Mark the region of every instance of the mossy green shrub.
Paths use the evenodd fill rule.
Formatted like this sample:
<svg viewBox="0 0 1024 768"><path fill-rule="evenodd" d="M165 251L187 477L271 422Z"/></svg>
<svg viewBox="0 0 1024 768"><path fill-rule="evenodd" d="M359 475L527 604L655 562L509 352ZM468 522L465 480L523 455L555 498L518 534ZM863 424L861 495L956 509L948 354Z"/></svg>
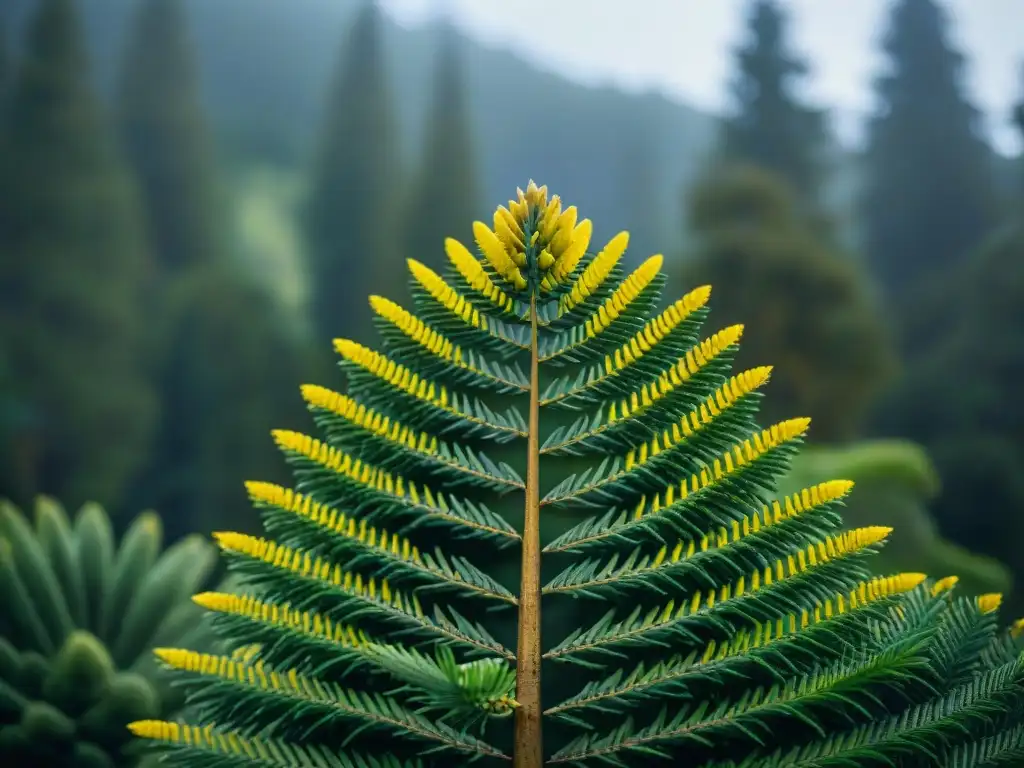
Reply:
<svg viewBox="0 0 1024 768"><path fill-rule="evenodd" d="M834 477L842 477L855 482L855 489L848 498L844 515L846 523L853 526L884 525L895 528L890 541L873 561L872 570L879 574L907 570L956 576L961 590L972 595L994 592L1005 593L1011 589L1012 579L1007 567L995 559L972 552L942 537L927 507L941 491L937 472L924 448L901 439L864 441L842 446L808 446L794 459L790 471L779 481L779 492L792 493Z"/></svg>
<svg viewBox="0 0 1024 768"><path fill-rule="evenodd" d="M174 765L195 768L456 768L463 765L765 768L956 767L1019 765L1024 758L1024 663L1012 634L999 626L999 594L970 597L917 571L872 575L872 559L892 530L882 525L845 529L840 508L854 483L837 477L780 497L777 489L811 424L800 416L767 426L757 423L759 393L772 369L732 370L742 326L702 331L712 291L700 285L659 313L662 258L656 255L625 275L626 232L591 251L591 223L534 184L474 230L480 256L450 238L445 242L450 267L444 276L410 259L412 309L372 296L383 351L340 338L334 343L347 384L344 394L318 385L302 388L320 434L278 430L273 437L296 471L294 489L253 481L247 488L264 521L266 535L216 534L241 588L197 595L229 648L222 654L165 646L155 652L188 685L190 710L184 720L146 719L130 725Z"/></svg>
<svg viewBox="0 0 1024 768"><path fill-rule="evenodd" d="M161 519L151 511L140 514L117 543L109 518L101 507L88 503L71 519L56 501L39 497L31 519L9 503L0 504L0 696L0 764L4 767L119 768L138 765L140 752L125 725L141 718L170 716L182 705L181 697L152 660L151 647L165 643L200 642L202 616L189 597L206 582L216 562L215 549L201 537L189 537L163 551Z"/></svg>

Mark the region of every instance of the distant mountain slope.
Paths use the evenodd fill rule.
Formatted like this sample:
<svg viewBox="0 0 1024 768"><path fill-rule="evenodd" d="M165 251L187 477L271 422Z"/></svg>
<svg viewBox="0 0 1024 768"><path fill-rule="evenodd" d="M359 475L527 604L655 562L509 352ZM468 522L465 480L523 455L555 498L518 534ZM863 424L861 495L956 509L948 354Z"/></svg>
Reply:
<svg viewBox="0 0 1024 768"><path fill-rule="evenodd" d="M535 67L507 51L491 49L463 37L462 56L468 70L468 84L486 209L531 177L548 184L598 224L598 240L628 226L634 231L632 261L658 250L673 252L682 245L681 195L713 143L715 117L654 94L636 95L609 88L589 88ZM349 24L362 3L355 0L186 0L199 59L204 97L224 157L254 159L295 168L307 163L324 101ZM390 22L384 29L405 159L411 162L417 153L422 120L430 94L429 79L437 42L436 29L407 29ZM139 0L79 0L97 79L108 95L123 46L126 23ZM836 150L832 182L824 192L829 207L841 217L846 241L856 243L853 205L860 177L857 157ZM0 0L0 26L16 37L36 0ZM1012 187L1018 175L1012 162L996 160L1002 188ZM631 189L643 189L642 199L630 199Z"/></svg>
<svg viewBox="0 0 1024 768"><path fill-rule="evenodd" d="M678 222L681 185L694 174L713 137L714 118L659 96L627 94L610 88L588 88L534 67L506 51L488 49L468 39L462 40L486 206L482 213L532 177L551 186L598 224L597 238L608 237L636 220L636 206L649 207L646 201L625 199L624 137L643 144L651 168L641 170L651 209L643 213L649 231L637 232L631 255L637 260L655 249L676 249L682 236ZM361 4L349 0L187 0L200 62L205 102L224 153L253 155L287 164L307 161L310 142L316 137L321 109L350 20ZM405 158L414 158L429 94L429 78L437 40L436 29L407 29L392 23L386 26L386 39ZM138 0L79 0L90 44L94 68L104 91L109 93L130 12ZM0 0L0 16L22 17L31 0Z"/></svg>
<svg viewBox="0 0 1024 768"><path fill-rule="evenodd" d="M466 67L487 207L533 175L555 188L608 228L624 226L623 213L629 212L615 192L623 136L640 136L649 145L654 165L659 218L670 228L678 210L679 185L693 174L712 137L715 125L712 117L655 96L634 96L611 89L591 89L535 68L506 51L489 49L463 38L462 55ZM265 152L305 159L310 140L315 137L323 103L350 20L361 3L321 0L192 0L190 8L203 70L207 99L222 136L258 143ZM385 36L406 158L414 158L430 93L429 79L438 40L434 29L408 29L388 23Z"/></svg>

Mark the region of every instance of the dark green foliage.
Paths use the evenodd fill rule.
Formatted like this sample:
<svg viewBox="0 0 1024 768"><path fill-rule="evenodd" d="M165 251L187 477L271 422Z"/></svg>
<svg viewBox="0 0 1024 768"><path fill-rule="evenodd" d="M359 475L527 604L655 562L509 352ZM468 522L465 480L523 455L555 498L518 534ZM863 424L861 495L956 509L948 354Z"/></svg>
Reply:
<svg viewBox="0 0 1024 768"><path fill-rule="evenodd" d="M714 143L717 119L709 114L656 93L627 93L613 87L593 88L526 63L511 50L486 46L465 35L459 40L460 56L473 75L466 84L483 200L501 199L530 169L545 168L545 174L600 222L597 235L602 238L627 225L638 239L627 260L653 251L638 246L653 242L657 250L674 251L678 245L678 200L681 187L688 186ZM340 43L363 3L314 0L223 0L188 0L210 126L218 141L218 153L225 159L266 162L304 176L325 108L326 94ZM422 123L431 95L429 80L436 54L436 36L428 26L401 24L385 19L384 39L402 158L416 157L422 144ZM626 212L623 191L614 182L621 138L620 114L650 135L660 174L652 199L665 234L648 236ZM94 0L80 4L93 32L91 51L117 62L134 0ZM861 181L857 158L839 157L821 200L847 204L847 196ZM547 135L572 139L549 145L535 140L534 110L508 111L507 104L528 102L545 115ZM0 4L0 18L8 6L29 5L32 0L6 0ZM114 79L107 70L101 78L105 86Z"/></svg>
<svg viewBox="0 0 1024 768"><path fill-rule="evenodd" d="M182 0L143 0L138 6L137 15L121 65L117 113L119 128L127 155L140 182L146 209L149 235L162 276L173 277L192 264L209 264L224 258L223 213L218 204L212 154L206 134L198 90L198 82Z"/></svg>
<svg viewBox="0 0 1024 768"><path fill-rule="evenodd" d="M198 608L187 598L204 584L216 561L213 548L199 537L190 537L162 552L161 519L151 512L136 517L118 545L106 514L97 505L86 505L70 520L59 503L40 497L31 520L6 502L0 505L0 587L4 596L0 609L0 762L3 766L90 768L136 766L139 750L132 744L125 724L141 717L171 716L182 700L152 661L149 650L156 643L202 641Z"/></svg>
<svg viewBox="0 0 1024 768"><path fill-rule="evenodd" d="M227 264L193 268L167 288L165 314L156 343L162 355L157 374L162 385L163 413L160 426L135 492L146 505L165 510L175 538L193 531L207 533L219 525L253 530L254 524L240 479L252 472L278 479L282 472L273 449L265 440L267 425L291 423L301 416L302 405L291 369L307 370L309 361L302 356L300 343L291 335L273 296Z"/></svg>
<svg viewBox="0 0 1024 768"><path fill-rule="evenodd" d="M45 0L39 4L13 88L9 129L9 160L0 207L5 232L0 264L0 344L12 385L6 399L20 415L18 446L4 451L22 472L22 496L42 489L76 503L91 498L117 503L144 450L153 426L154 397L142 367L147 321L143 290L149 266L136 192L116 153L87 80L87 68L72 0Z"/></svg>
<svg viewBox="0 0 1024 768"><path fill-rule="evenodd" d="M936 0L900 0L894 4L883 48L889 60L887 72L877 80L878 112L869 122L862 209L864 219L866 256L899 317L904 317L929 281L950 272L987 233L994 222L992 155L981 137L978 112L967 102L962 81L963 58L949 46L945 15ZM920 341L907 333L905 347L913 352L920 349Z"/></svg>
<svg viewBox="0 0 1024 768"><path fill-rule="evenodd" d="M807 74L807 65L789 51L785 33L786 23L785 13L775 0L754 0L750 4L748 27L750 37L736 52L738 71L731 87L736 106L735 114L723 121L720 148L727 159L759 166L780 175L797 191L801 203L812 209L816 207L822 174L822 155L827 145L822 111L798 104L793 91L797 78Z"/></svg>
<svg viewBox="0 0 1024 768"><path fill-rule="evenodd" d="M315 340L322 345L338 335L365 339L370 328L366 321L365 300L373 285L377 285L402 267L399 253L401 212L395 190L400 188L396 174L397 140L381 38L383 20L375 3L366 1L349 35L328 100L329 105L322 126L305 217L309 259L310 309Z"/></svg>
<svg viewBox="0 0 1024 768"><path fill-rule="evenodd" d="M626 191L615 184L623 131L647 136L658 166L657 186L650 191L653 210L669 237L676 238L678 192L713 143L716 119L658 94L637 95L612 88L589 88L551 72L526 65L512 52L480 43L460 33L455 42L459 60L470 75L465 82L466 106L473 135L476 175L482 200L499 199L520 182L524 169L541 168L600 222L599 236L609 235L626 224L640 240L627 259L652 252L641 244L668 250L675 244L643 231L627 210ZM327 94L337 70L337 58L365 1L280 0L190 0L189 7L211 127L218 137L218 152L226 159L266 163L305 175L310 158L325 138L324 123L332 109ZM424 141L423 123L433 95L431 80L438 58L438 35L432 26L400 25L385 14L382 20L382 42L393 107L395 146L388 150L403 158L419 159ZM116 0L83 3L96 32L92 46L98 53L124 24ZM537 141L534 113L545 115L546 135L570 138L555 145ZM368 279L361 294L388 289L387 276ZM428 251L409 254L428 262L441 252L435 242ZM509 104L530 102L531 110L508 110Z"/></svg>
<svg viewBox="0 0 1024 768"><path fill-rule="evenodd" d="M891 529L871 526L843 532L840 507L852 483L836 479L778 500L776 485L798 450L809 420L791 419L762 430L756 420L766 368L735 372L736 336L702 333L710 292L698 287L657 316L662 259L654 256L627 277L620 265L628 238L623 232L600 250L588 250L591 224L532 184L487 226L473 227L483 259L449 240L446 279L411 262L414 314L380 298L373 302L384 353L344 340L335 343L348 394L311 386L303 389L322 437L277 430L273 437L295 470L296 490L256 481L246 486L263 519L267 539L226 532L216 537L245 591L197 595L233 652L226 657L162 647L156 655L188 682L191 725L149 719L131 724L134 733L160 743L170 765L210 768L321 766L328 768L442 768L473 763L540 766L539 745L549 766L797 766L980 767L1021 749L1024 668L1013 640L997 627L998 594L968 600L915 572L871 580L869 564ZM535 544L543 559L542 615L533 614L518 584L540 564L520 554ZM544 716L543 744L520 738L528 711ZM543 676L532 680L527 650L542 641ZM537 456L544 480L519 470ZM543 704L526 682L542 683Z"/></svg>
<svg viewBox="0 0 1024 768"><path fill-rule="evenodd" d="M688 195L685 206L685 219L688 230L704 236L725 226L740 230L778 229L795 226L800 221L794 210L790 188L777 176L758 168L734 165L721 175L707 175Z"/></svg>
<svg viewBox="0 0 1024 768"><path fill-rule="evenodd" d="M791 470L779 483L779 492L792 493L835 477L847 478L856 484L844 512L844 523L853 526L883 524L895 528L889 543L872 564L872 571L881 575L898 571L920 571L936 574L956 574L959 588L969 595L1009 591L1012 583L1010 571L1001 563L958 546L941 536L929 508L941 493L959 496L947 481L946 488L940 487L937 467L921 447L903 440L867 440L845 445L807 447L793 462ZM952 483L971 473L971 467L950 467ZM1014 508L1008 501L1004 508L1001 501L984 505L991 509ZM976 453L970 466L981 464L985 460ZM977 527L978 516L969 516L971 523Z"/></svg>
<svg viewBox="0 0 1024 768"><path fill-rule="evenodd" d="M6 460L6 467L0 468L0 488L6 489L11 496L20 497L26 495L19 472L14 466L19 434L22 428L23 407L14 385L10 363L4 350L0 346L0 462ZM9 162L7 128L8 85L10 73L9 48L4 20L0 17L0 200L11 192L8 184ZM0 254L8 248L9 239L5 211L0 205ZM0 265L4 261L0 255Z"/></svg>
<svg viewBox="0 0 1024 768"><path fill-rule="evenodd" d="M471 235L469 224L481 214L473 134L466 98L464 66L460 58L457 34L451 26L440 29L440 41L433 77L433 94L424 134L425 139L420 150L420 168L415 177L402 225L404 229L404 254L419 258L434 270L441 270L446 260L441 246L447 236L466 241Z"/></svg>
<svg viewBox="0 0 1024 768"><path fill-rule="evenodd" d="M822 242L801 220L791 195L777 179L754 168L734 168L697 186L689 202L688 222L697 239L694 252L681 266L677 285L712 285L715 290L716 327L745 322L743 346L737 361L742 366L773 364L775 368L762 414L770 422L795 413L813 417L815 441L843 441L856 435L866 412L890 376L894 362L891 344L865 278L853 260Z"/></svg>
<svg viewBox="0 0 1024 768"><path fill-rule="evenodd" d="M281 376L284 369L305 368L297 346L274 303L229 253L218 193L219 184L199 105L198 84L181 0L146 0L141 5L122 68L119 112L121 133L144 194L150 238L160 266L153 294L152 355L161 401L160 423L132 492L139 504L161 509L171 523L171 538L227 524L243 528L247 505L238 477L257 468L273 473L273 451L259 440L268 423L276 423L302 408L292 379Z"/></svg>
<svg viewBox="0 0 1024 768"><path fill-rule="evenodd" d="M918 439L935 458L944 488L933 509L941 527L953 540L1012 564L1018 585L1024 577L1017 543L1024 532L1018 509L1024 508L1024 458L1019 439L1024 432L1024 414L1019 391L1019 372L1024 364L1024 352L1019 341L1024 331L1020 308L1024 295L1024 217L995 232L972 254L968 262L947 275L946 283L935 285L928 317L934 318L927 337L931 342L886 401L878 418L886 428ZM1024 607L1024 595L1014 592L1013 605ZM955 290L956 300L952 305L947 297Z"/></svg>
<svg viewBox="0 0 1024 768"><path fill-rule="evenodd" d="M918 340L908 373L886 400L877 420L887 430L911 436L922 443L935 458L944 489L933 507L943 533L965 546L989 554L1011 565L1017 586L1010 601L1016 610L1024 610L1024 573L1018 543L1024 531L1018 510L1024 508L1024 455L1019 437L1024 433L1024 415L1019 392L1019 381L1024 359L1020 343L1024 330L1020 307L1024 297L1024 186L1011 202L1009 217L962 260L930 283L906 323L908 336Z"/></svg>

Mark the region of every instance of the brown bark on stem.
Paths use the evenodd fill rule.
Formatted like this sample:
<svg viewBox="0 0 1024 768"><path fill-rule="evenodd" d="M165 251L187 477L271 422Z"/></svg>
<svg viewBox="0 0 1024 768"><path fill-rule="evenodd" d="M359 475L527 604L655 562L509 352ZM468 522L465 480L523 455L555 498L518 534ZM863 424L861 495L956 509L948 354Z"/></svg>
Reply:
<svg viewBox="0 0 1024 768"><path fill-rule="evenodd" d="M540 597L540 545L539 522L540 499L539 490L539 381L537 303L535 295L531 300L531 371L525 517L522 538L522 558L518 624L516 698L519 705L515 712L513 764L514 768L543 768L543 751L541 721L542 714L540 688L541 666Z"/></svg>

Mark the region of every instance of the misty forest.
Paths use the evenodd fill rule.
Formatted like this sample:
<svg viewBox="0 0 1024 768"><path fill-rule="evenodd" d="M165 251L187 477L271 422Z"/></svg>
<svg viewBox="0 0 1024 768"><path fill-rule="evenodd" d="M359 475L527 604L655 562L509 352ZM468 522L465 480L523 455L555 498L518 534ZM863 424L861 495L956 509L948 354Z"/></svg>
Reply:
<svg viewBox="0 0 1024 768"><path fill-rule="evenodd" d="M407 257L442 272L448 236L473 248L473 227L534 178L594 220L593 246L629 230L623 270L663 253L668 302L699 285L712 285L712 330L745 324L736 370L773 365L758 419L765 425L802 415L812 419L805 446L780 482L784 494L841 476L857 483L844 509L845 525L891 525L895 532L871 569L957 576L964 594L1003 593L1005 619L1024 615L1024 310L1024 158L1001 155L986 139L963 77L970 60L954 46L954 22L941 0L891 0L876 42L882 57L862 151L842 147L830 130L829 105L802 101L802 84L815 65L794 46L785 2L749 0L741 43L732 53L729 112L714 116L657 94L584 86L473 40L445 19L403 28L372 2L303 0L1 0L0 5L0 495L14 512L61 504L82 536L100 525L103 541L140 542L159 513L162 547L187 546L204 578L222 572L205 543L214 531L260 532L244 481L290 482L270 430L303 429L311 421L299 385L334 381L336 336L374 344L370 294L409 304ZM1024 134L1024 78L1010 114L993 116ZM149 647L141 641L124 646L119 668Z"/></svg>

